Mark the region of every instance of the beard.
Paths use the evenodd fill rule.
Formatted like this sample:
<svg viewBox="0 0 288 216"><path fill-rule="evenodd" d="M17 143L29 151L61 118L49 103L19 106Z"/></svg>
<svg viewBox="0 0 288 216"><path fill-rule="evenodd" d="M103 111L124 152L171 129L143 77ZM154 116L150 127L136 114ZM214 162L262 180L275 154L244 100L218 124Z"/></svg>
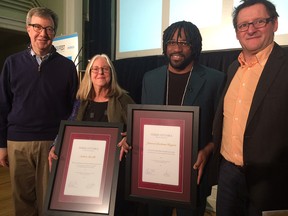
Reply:
<svg viewBox="0 0 288 216"><path fill-rule="evenodd" d="M173 53L168 56L167 57L169 61L169 64L174 68L178 70L182 70L186 68L190 63L194 61L194 58L192 54L191 54L188 56L186 56L182 54L177 54L183 57L183 60L175 61L176 60L171 60L171 56L176 53Z"/></svg>

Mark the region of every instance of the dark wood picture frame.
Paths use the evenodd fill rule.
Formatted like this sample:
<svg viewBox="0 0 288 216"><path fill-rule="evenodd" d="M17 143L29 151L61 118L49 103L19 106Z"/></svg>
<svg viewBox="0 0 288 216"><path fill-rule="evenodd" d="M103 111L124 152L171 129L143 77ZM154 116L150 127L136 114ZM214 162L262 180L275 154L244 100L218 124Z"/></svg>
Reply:
<svg viewBox="0 0 288 216"><path fill-rule="evenodd" d="M148 105L130 104L128 107L127 141L132 147L132 151L126 155L126 196L128 200L156 203L169 206L188 208L195 208L197 201L197 171L192 168L197 159L198 148L199 114L199 107L195 106L178 106L156 105Z"/></svg>
<svg viewBox="0 0 288 216"><path fill-rule="evenodd" d="M123 123L117 123L96 122L76 121L61 121L59 132L56 142L56 147L55 152L58 156L58 160L53 161L44 207L45 215L62 216L89 216L94 215L100 216L107 215L111 216L114 215L116 196L119 167L119 148L116 146L121 139L121 133L123 129Z"/></svg>

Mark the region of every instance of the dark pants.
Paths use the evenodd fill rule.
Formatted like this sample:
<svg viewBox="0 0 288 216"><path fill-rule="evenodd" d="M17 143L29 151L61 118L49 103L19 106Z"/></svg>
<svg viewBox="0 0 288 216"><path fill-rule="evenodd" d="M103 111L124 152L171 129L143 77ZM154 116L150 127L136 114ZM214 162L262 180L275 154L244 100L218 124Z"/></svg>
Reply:
<svg viewBox="0 0 288 216"><path fill-rule="evenodd" d="M217 216L262 216L262 211L254 207L250 201L249 203L249 198L247 188L245 173L245 169L239 167L229 162L223 158L220 166L220 170L218 184L217 192L216 209Z"/></svg>
<svg viewBox="0 0 288 216"><path fill-rule="evenodd" d="M148 204L148 208L149 216L171 216L172 214L173 208L171 207L158 205ZM206 203L207 202L203 203L195 209L192 209L176 208L177 216L203 216L205 212L206 207Z"/></svg>

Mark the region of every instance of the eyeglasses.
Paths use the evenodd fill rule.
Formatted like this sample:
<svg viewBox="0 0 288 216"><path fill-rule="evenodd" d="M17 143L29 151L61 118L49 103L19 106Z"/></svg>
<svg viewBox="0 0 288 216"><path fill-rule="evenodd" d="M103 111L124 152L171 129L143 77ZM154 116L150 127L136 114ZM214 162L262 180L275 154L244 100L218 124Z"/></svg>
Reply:
<svg viewBox="0 0 288 216"><path fill-rule="evenodd" d="M192 46L191 45L189 42L185 41L180 41L171 40L167 41L166 45L172 47L179 46L183 48L187 48Z"/></svg>
<svg viewBox="0 0 288 216"><path fill-rule="evenodd" d="M55 30L54 28L50 26L44 27L39 24L29 24L27 25L32 26L34 31L38 33L41 33L43 29L45 30L47 34L55 34Z"/></svg>
<svg viewBox="0 0 288 216"><path fill-rule="evenodd" d="M252 26L257 29L265 27L267 23L268 23L274 19L273 17L269 17L269 18L258 19L252 22L248 22L242 23L238 25L237 26L237 30L241 32L247 31L250 25L254 25Z"/></svg>
<svg viewBox="0 0 288 216"><path fill-rule="evenodd" d="M103 72L104 74L108 74L110 71L110 67L93 67L92 69L91 67L91 72L95 74L97 74Z"/></svg>

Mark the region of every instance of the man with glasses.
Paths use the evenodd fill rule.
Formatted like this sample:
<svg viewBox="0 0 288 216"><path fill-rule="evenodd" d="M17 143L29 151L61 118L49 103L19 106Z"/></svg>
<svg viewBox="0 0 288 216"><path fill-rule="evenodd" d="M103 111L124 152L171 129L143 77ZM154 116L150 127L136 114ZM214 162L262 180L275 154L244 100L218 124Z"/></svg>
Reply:
<svg viewBox="0 0 288 216"><path fill-rule="evenodd" d="M274 40L274 35L278 27L278 14L274 5L266 0L248 0L236 7L233 13L233 23L237 37L243 49L237 60L230 65L227 76L227 82L215 116L213 131L215 146L214 155L212 164L216 165L213 170L216 182L218 179L217 210L217 216L262 216L262 211L288 209L288 138L287 134L288 128L288 84L288 55Z"/></svg>
<svg viewBox="0 0 288 216"><path fill-rule="evenodd" d="M26 23L26 27L31 43L27 50L12 55L7 58L4 64L0 77L0 164L5 167L9 167L10 171L13 199L13 203L16 216L21 215L43 215L43 204L48 181L49 168L48 165L48 156L49 148L58 133L58 128L61 120L68 118L72 110L78 85L78 79L75 66L72 61L57 53L52 43L56 33L58 22L57 15L49 9L40 7L31 9L27 14Z"/></svg>
<svg viewBox="0 0 288 216"><path fill-rule="evenodd" d="M142 104L167 105L190 106L200 106L200 111L199 140L198 147L199 151L196 163L192 165L194 169L198 171L198 190L193 192L197 193L197 209L186 209L176 208L177 216L200 216L204 215L206 204L206 198L211 194L211 187L208 186L207 175L205 166L212 151L211 145L212 137L212 124L214 115L221 92L225 77L224 73L202 65L198 63L202 47L202 38L198 28L190 22L182 21L171 24L164 32L163 37L163 53L167 58L169 64L145 73L143 80L142 91ZM172 207L148 204L149 216L171 216L172 212Z"/></svg>

